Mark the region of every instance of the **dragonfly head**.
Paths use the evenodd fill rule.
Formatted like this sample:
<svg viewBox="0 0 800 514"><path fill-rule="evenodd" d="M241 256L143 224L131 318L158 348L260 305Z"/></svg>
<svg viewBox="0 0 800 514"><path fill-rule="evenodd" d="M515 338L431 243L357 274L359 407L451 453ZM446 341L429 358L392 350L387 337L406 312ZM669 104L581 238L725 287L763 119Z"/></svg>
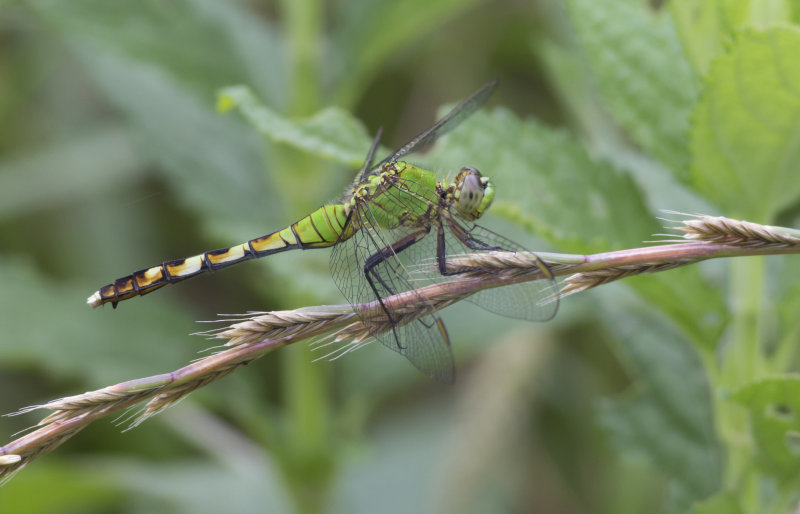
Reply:
<svg viewBox="0 0 800 514"><path fill-rule="evenodd" d="M465 167L460 170L455 179L454 186L454 206L458 215L463 218L470 221L480 218L485 210L489 207L494 197L494 188L488 178L482 176L480 172L476 169L471 167Z"/></svg>

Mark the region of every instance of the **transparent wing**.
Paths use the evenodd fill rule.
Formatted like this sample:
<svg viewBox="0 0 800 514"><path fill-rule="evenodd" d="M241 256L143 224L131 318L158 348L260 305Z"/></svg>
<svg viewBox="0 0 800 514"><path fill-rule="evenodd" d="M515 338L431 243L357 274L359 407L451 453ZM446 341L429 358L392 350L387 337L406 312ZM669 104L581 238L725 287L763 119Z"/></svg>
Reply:
<svg viewBox="0 0 800 514"><path fill-rule="evenodd" d="M559 305L559 287L547 265L537 257L539 267L547 278L537 280L482 290L469 297L469 301L491 312L507 317L532 321L548 321L556 315ZM534 255L523 247L507 238L481 226L473 224L468 225L458 224L459 230L463 235L459 237L445 227L445 259L465 254L495 251L523 252ZM419 261L419 265L414 268L414 275L420 280L436 282L457 279L459 275L442 275L439 270L436 249L430 256ZM459 223L453 219L451 223Z"/></svg>
<svg viewBox="0 0 800 514"><path fill-rule="evenodd" d="M483 290L468 298L474 303L489 311L508 317L533 321L549 321L556 315L559 305L559 287L552 273L544 262L536 256L538 266L547 277L542 279ZM471 245L484 243L491 247L493 252L495 247L502 251L523 252L535 255L520 245L479 225L472 225L468 231ZM465 251L474 251L466 245L462 245Z"/></svg>
<svg viewBox="0 0 800 514"><path fill-rule="evenodd" d="M354 236L335 245L330 262L332 277L346 299L355 305L389 297L398 293L414 290L407 267L424 256L422 242L430 238L423 219L420 226L412 228L381 229L379 221L382 212L402 213L412 211L422 199L415 197L397 188L390 188L373 203L357 203L349 222L358 228ZM454 364L448 336L444 325L432 307L419 298L413 305L418 314L420 309L425 313L409 322L400 308L385 307L386 313L392 324L392 330L381 333L374 321L365 320L367 327L376 330L371 334L389 348L403 355L425 374L441 382L450 383L454 380Z"/></svg>
<svg viewBox="0 0 800 514"><path fill-rule="evenodd" d="M422 149L433 142L439 137L454 129L484 104L493 92L497 85L497 79L492 79L467 98L454 107L450 112L426 130L418 135L382 161L372 169L373 173L379 171L385 163L395 162L407 154Z"/></svg>
<svg viewBox="0 0 800 514"><path fill-rule="evenodd" d="M351 187L353 187L361 183L373 168L374 154L379 146L383 130L382 125L378 130L369 149L366 157L361 169L357 173Z"/></svg>

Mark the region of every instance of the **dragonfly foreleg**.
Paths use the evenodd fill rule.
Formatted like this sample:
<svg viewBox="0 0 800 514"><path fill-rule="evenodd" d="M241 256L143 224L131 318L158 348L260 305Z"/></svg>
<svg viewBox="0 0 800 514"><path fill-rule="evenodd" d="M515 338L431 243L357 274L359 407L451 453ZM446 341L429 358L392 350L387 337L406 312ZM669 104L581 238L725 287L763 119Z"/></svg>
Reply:
<svg viewBox="0 0 800 514"><path fill-rule="evenodd" d="M393 258L399 253L417 243L429 233L431 227L428 227L412 233L389 245L381 249L366 259L363 269L364 274L367 281L382 309L386 314L392 328L396 343L399 349L405 349L400 343L395 327L397 323L383 301L383 296L379 293L376 282L381 286L383 290L390 295L398 292L385 280L377 270L377 266Z"/></svg>
<svg viewBox="0 0 800 514"><path fill-rule="evenodd" d="M492 273L495 271L476 266L475 267L461 268L456 271L451 271L447 269L447 258L444 226L440 223L438 228L437 237L437 261L440 274L447 276L452 276L477 271L484 271ZM490 251L502 249L498 246L492 246L471 236L468 231L456 223L452 222L448 224L451 231L468 249L479 251Z"/></svg>

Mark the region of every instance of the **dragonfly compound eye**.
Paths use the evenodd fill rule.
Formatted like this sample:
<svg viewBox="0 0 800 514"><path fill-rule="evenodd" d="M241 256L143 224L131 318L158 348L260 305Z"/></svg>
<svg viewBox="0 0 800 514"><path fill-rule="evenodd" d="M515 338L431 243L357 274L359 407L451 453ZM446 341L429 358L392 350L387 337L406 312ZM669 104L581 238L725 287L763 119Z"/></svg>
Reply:
<svg viewBox="0 0 800 514"><path fill-rule="evenodd" d="M456 179L456 200L455 205L458 215L468 220L474 220L480 217L485 209L487 209L493 198L493 189L486 178L482 177L479 171L473 168L465 167L459 173Z"/></svg>

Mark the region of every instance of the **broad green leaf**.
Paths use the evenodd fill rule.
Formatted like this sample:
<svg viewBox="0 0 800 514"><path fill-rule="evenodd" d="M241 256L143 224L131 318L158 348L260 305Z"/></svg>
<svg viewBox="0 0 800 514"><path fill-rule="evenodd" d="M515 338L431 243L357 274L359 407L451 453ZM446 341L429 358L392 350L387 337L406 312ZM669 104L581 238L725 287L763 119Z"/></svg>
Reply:
<svg viewBox="0 0 800 514"><path fill-rule="evenodd" d="M507 110L498 108L490 114L478 113L442 141L431 156L426 159L453 173L463 166L476 166L495 183L496 197L491 210L524 225L531 231L545 236L562 251L607 251L612 247L636 246L660 228L643 203L642 196L635 183L626 175L601 162L594 161L572 136L565 132L550 129L534 121L523 121Z"/></svg>
<svg viewBox="0 0 800 514"><path fill-rule="evenodd" d="M765 28L772 24L790 22L792 11L790 0L673 0L668 3L688 56L696 72L700 75L706 75L712 60L724 51L725 46L738 30L749 28Z"/></svg>
<svg viewBox="0 0 800 514"><path fill-rule="evenodd" d="M763 471L778 476L784 480L790 476L796 477L800 471L800 443L797 436L800 431L800 375L777 376L756 380L737 389L731 393L730 399L746 407L750 412L753 434L756 442L758 456L763 462Z"/></svg>
<svg viewBox="0 0 800 514"><path fill-rule="evenodd" d="M702 99L694 111L691 133L691 180L696 188L730 216L741 217L758 222L771 222L777 213L795 203L800 195L800 126L800 68L794 65L795 56L800 52L800 29L786 27L778 27L763 31L749 31L738 35L728 52L712 64Z"/></svg>
<svg viewBox="0 0 800 514"><path fill-rule="evenodd" d="M497 193L495 202L489 212L501 215L524 226L529 231L543 236L560 252L589 253L611 251L640 246L654 234L663 231L644 204L641 192L631 178L605 163L596 161L567 133L549 129L533 121L522 121L506 110L498 109L490 114L478 113L442 141L426 160L452 172L465 165L475 166L493 179ZM647 299L665 310L698 346L713 347L724 325L726 308L718 290L709 286L696 267L639 277L628 283Z"/></svg>
<svg viewBox="0 0 800 514"><path fill-rule="evenodd" d="M264 136L273 141L287 144L312 154L350 166L357 169L363 162L369 142L364 126L347 112L337 108L327 108L306 119L293 120L283 117L263 105L247 86L231 86L220 91L217 104L219 111L224 112L237 107L246 119Z"/></svg>
<svg viewBox="0 0 800 514"><path fill-rule="evenodd" d="M732 36L733 32L746 18L747 8L752 0L673 0L668 3L682 42L693 68L698 75L705 75L712 60L723 51L726 40Z"/></svg>
<svg viewBox="0 0 800 514"><path fill-rule="evenodd" d="M687 138L690 111L697 95L696 79L691 71L672 20L664 13L653 13L644 0L570 0L570 14L588 61L597 81L597 86L611 114L639 147L663 163L679 176L684 176L688 167Z"/></svg>
<svg viewBox="0 0 800 514"><path fill-rule="evenodd" d="M111 189L123 189L136 178L136 172L144 166L142 159L136 152L129 133L121 127L113 125L100 127L65 141L59 141L24 154L0 160L0 218L23 215L36 210L50 208L78 201L93 195L101 195ZM108 158L98 161L98 154Z"/></svg>
<svg viewBox="0 0 800 514"><path fill-rule="evenodd" d="M619 335L619 350L634 376L635 388L622 398L604 401L599 410L599 422L608 431L615 446L622 455L647 462L672 480L669 501L677 512L685 511L694 501L702 500L718 490L721 484L723 465L722 453L714 429L713 410L708 381L703 367L692 347L655 316L629 313L629 323L614 323L611 328Z"/></svg>
<svg viewBox="0 0 800 514"><path fill-rule="evenodd" d="M571 125L597 160L604 160L616 167L629 173L639 186L651 211L656 212L665 209L682 212L713 212L710 204L694 192L676 176L668 171L663 164L631 145L630 137L621 132L613 114L608 111L595 85L596 81L583 56L571 47L537 40L533 48L540 60L547 69L548 79L559 96L560 104L568 111Z"/></svg>
<svg viewBox="0 0 800 514"><path fill-rule="evenodd" d="M710 498L694 505L691 510L691 514L744 514L744 512L733 494L729 492L724 492L713 496Z"/></svg>
<svg viewBox="0 0 800 514"><path fill-rule="evenodd" d="M757 28L766 28L772 25L780 23L790 22L792 18L792 13L797 10L797 3L791 0L750 0L749 6L749 17L753 26Z"/></svg>

